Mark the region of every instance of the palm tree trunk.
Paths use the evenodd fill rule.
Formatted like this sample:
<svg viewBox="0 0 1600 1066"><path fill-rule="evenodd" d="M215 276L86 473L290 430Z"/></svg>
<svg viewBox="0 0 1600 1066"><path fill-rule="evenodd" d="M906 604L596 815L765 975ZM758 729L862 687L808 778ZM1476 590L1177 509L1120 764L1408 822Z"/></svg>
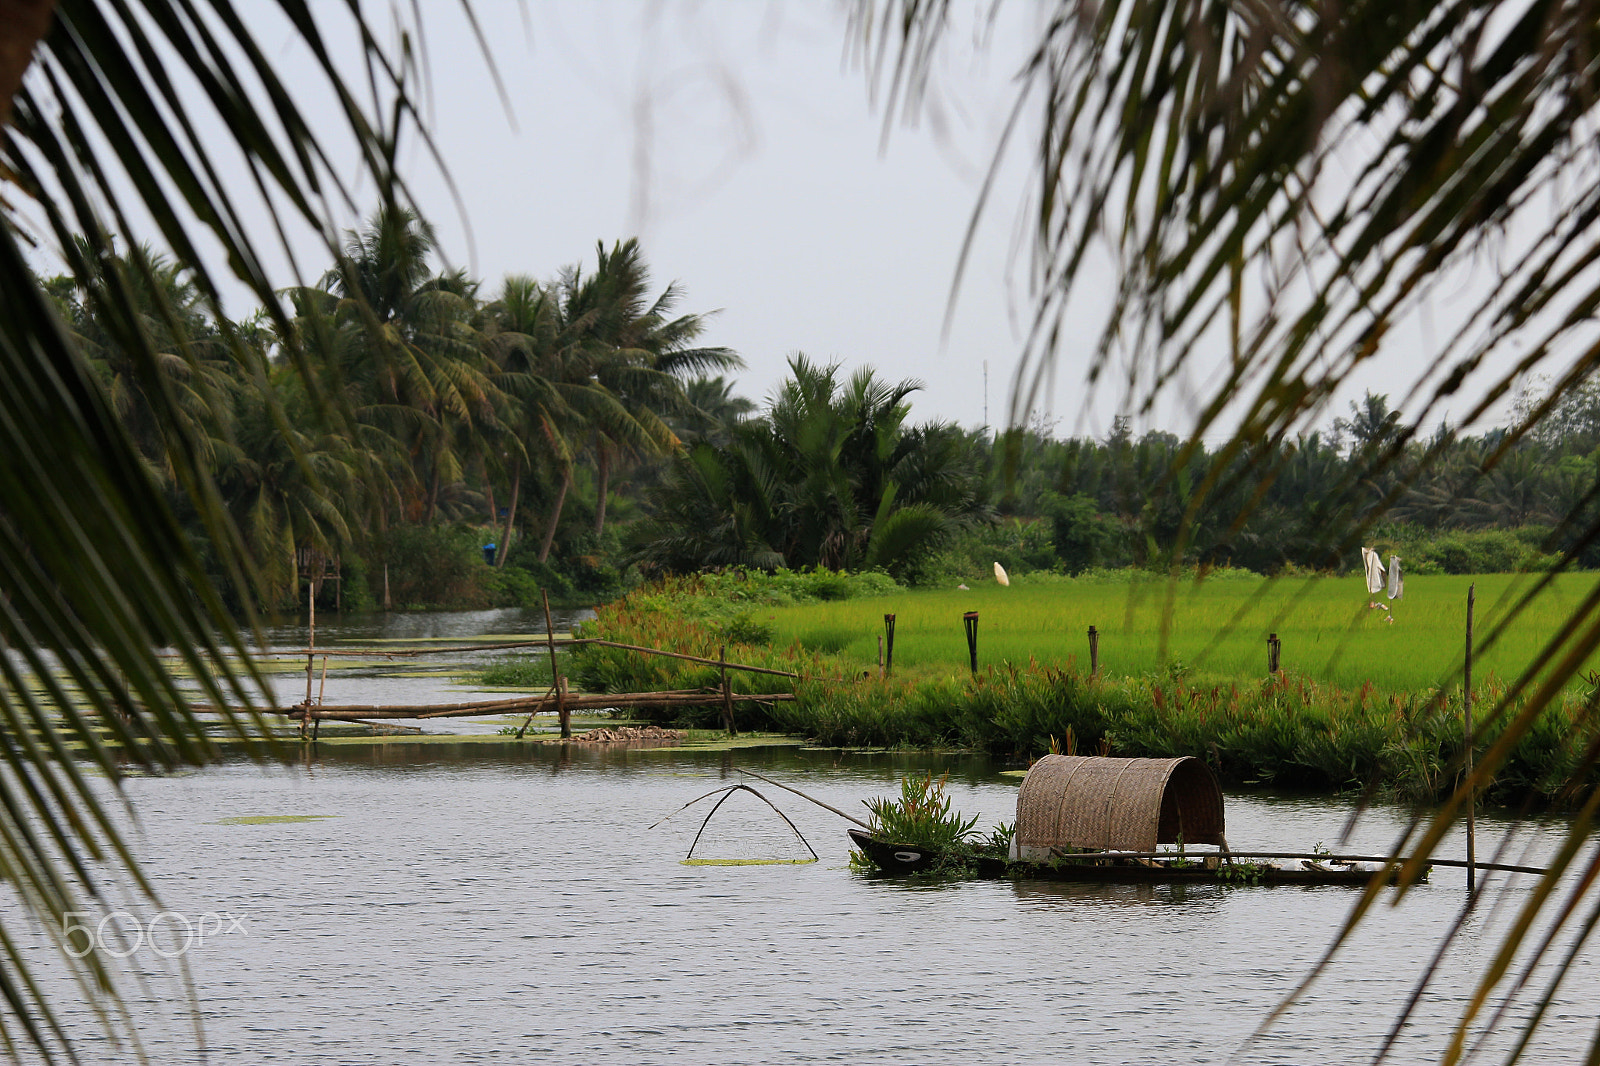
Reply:
<svg viewBox="0 0 1600 1066"><path fill-rule="evenodd" d="M542 546L538 555L538 562L546 562L552 547L555 534L561 515L567 493L572 481L572 470L570 466L565 469L562 483L555 502Z"/></svg>
<svg viewBox="0 0 1600 1066"><path fill-rule="evenodd" d="M496 568L503 568L508 554L514 526L520 487L520 463L514 466L508 513L496 561Z"/></svg>
<svg viewBox="0 0 1600 1066"><path fill-rule="evenodd" d="M595 531L597 536L603 534L608 496L610 460L609 450L602 444L597 450L598 480L598 500L596 511Z"/></svg>
<svg viewBox="0 0 1600 1066"><path fill-rule="evenodd" d="M440 486L439 462L435 459L432 468L430 480L428 503L425 522L431 525L435 517Z"/></svg>

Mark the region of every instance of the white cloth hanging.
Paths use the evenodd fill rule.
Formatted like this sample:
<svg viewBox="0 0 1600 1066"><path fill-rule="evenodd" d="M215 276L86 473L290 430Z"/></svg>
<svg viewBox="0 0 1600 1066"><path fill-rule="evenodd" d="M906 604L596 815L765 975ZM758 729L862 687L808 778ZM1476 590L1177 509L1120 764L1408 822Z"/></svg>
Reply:
<svg viewBox="0 0 1600 1066"><path fill-rule="evenodd" d="M1378 554L1370 548L1362 547L1362 557L1367 591L1373 596L1384 590L1385 582L1385 571Z"/></svg>
<svg viewBox="0 0 1600 1066"><path fill-rule="evenodd" d="M1389 599L1393 600L1401 598L1404 592L1404 583L1399 556L1391 555L1388 572L1387 595Z"/></svg>

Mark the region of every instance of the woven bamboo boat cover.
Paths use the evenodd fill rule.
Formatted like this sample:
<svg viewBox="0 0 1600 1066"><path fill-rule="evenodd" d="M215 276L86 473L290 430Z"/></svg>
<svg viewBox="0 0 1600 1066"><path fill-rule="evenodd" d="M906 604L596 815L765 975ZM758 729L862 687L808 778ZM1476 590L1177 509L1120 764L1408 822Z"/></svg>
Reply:
<svg viewBox="0 0 1600 1066"><path fill-rule="evenodd" d="M1024 854L1057 847L1151 852L1159 843L1220 844L1224 842L1223 800L1220 788L1204 763L1196 758L1134 759L1047 755L1033 765L1023 783L1018 798L1016 840Z"/></svg>

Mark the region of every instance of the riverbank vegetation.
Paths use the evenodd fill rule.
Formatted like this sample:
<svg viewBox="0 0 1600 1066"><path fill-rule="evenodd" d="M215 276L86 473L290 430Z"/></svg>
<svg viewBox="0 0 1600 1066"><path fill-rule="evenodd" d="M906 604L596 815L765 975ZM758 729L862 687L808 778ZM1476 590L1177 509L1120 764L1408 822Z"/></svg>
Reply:
<svg viewBox="0 0 1600 1066"><path fill-rule="evenodd" d="M1101 674L1089 676L1074 615L1086 603L1119 609L1142 624L1148 652L1164 608L1121 583L1093 579L962 592L907 592L880 576L819 573L718 575L651 585L601 609L583 634L712 658L725 645L730 660L800 673L795 703L741 702L736 711L741 726L793 733L825 746L980 750L1023 760L1053 750L1163 757L1194 754L1230 783L1357 791L1370 789L1414 799L1437 799L1455 788L1464 750L1461 685L1449 677L1461 647L1456 579L1431 578L1409 614L1393 626L1369 620L1364 589L1328 580L1300 590L1309 633L1323 610L1335 610L1351 647L1306 655L1301 665L1267 676L1261 634L1240 624L1230 635L1251 646L1252 666L1239 668L1224 658L1121 660L1141 626L1124 629L1117 611L1104 628ZM1581 755L1600 735L1593 713L1591 681L1546 707L1513 747L1487 793L1500 802L1564 803L1599 779ZM718 668L605 648L580 646L569 653L573 680L588 691L651 691L716 685ZM1172 613L1173 646L1216 637L1218 624L1256 597L1254 609L1269 613L1295 600L1295 582L1272 583L1249 575L1182 587L1183 611ZM1481 714L1507 693L1506 679L1525 667L1535 646L1506 638L1493 665L1481 665L1473 692ZM896 613L894 672L880 678L875 652L885 613ZM970 671L959 606L980 607L980 668ZM736 691L751 694L788 691L787 678L737 674ZM714 726L719 709L659 711L662 723ZM1340 664L1371 665L1374 641L1390 647L1375 676L1357 680ZM1573 574L1542 609L1557 612L1588 578ZM1512 580L1481 578L1485 602L1508 602ZM1478 742L1491 745L1500 731L1492 724ZM1507 710L1513 718L1527 705L1520 695Z"/></svg>

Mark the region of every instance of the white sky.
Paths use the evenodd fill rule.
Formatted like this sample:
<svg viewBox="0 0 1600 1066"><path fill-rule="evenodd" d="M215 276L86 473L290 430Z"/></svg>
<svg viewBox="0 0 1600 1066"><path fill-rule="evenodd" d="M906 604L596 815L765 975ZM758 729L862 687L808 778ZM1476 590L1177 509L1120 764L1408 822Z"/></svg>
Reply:
<svg viewBox="0 0 1600 1066"><path fill-rule="evenodd" d="M682 282L682 311L717 311L704 343L731 346L748 361L737 391L761 400L784 378L789 353L875 368L886 378L921 377L928 387L913 398L913 418L984 424L986 360L989 424L1006 422L1012 375L1031 313L1026 241L1016 238L1027 192L1026 143L1002 173L968 265L947 338L941 334L961 244L1017 86L1012 80L1042 9L1028 2L1002 5L989 41L976 48L970 32L951 33L932 121L889 127L869 99L867 76L847 62L846 5L754 0L477 0L472 4L511 105L508 113L462 11L456 3L423 3L427 123L461 203L416 137L404 152L404 172L451 265L466 265L490 294L508 272L551 278L565 264L592 265L596 242L639 236L656 283ZM1084 309L1083 351L1061 350L1049 402L1059 433L1103 435L1123 399L1112 382L1090 401L1084 386L1087 358L1111 284L1090 272L1074 303ZM1422 315L1393 336L1383 364L1353 378L1328 419L1367 388L1401 398L1443 331L1436 316ZM280 23L260 21L255 31L291 87L319 84L292 32ZM1165 405L1135 427L1185 432L1201 389L1193 382L1167 389ZM329 261L315 234L294 237L303 280L314 281ZM362 84L354 39L330 21L335 47L349 52L351 80ZM953 5L965 26L983 25L989 0ZM370 182L341 222L348 227L372 211ZM272 18L270 8L245 6L254 19ZM270 245L272 232L262 212L261 241ZM296 283L293 271L281 264L282 285ZM380 28L386 15L377 7L366 14Z"/></svg>
<svg viewBox="0 0 1600 1066"><path fill-rule="evenodd" d="M847 28L840 5L796 3L529 3L526 33L518 5L490 0L475 5L512 104L508 119L460 18L438 16L425 25L431 69L432 128L466 206L466 227L420 148L411 153L418 195L449 252L491 283L510 271L547 276L571 261L592 264L596 241L639 236L658 285L676 279L686 288L685 310L718 310L706 341L735 348L748 362L739 391L760 400L782 380L792 351L852 367L869 363L887 378L920 377L928 388L913 399L915 418L944 417L969 426L984 422L984 360L989 361L989 421L1004 421L1011 374L1029 315L1025 261L1009 254L1017 197L1009 196L984 227L946 339L942 329L961 244L1009 107L1019 39L949 58L943 129L892 127L885 145L882 110L871 107L866 76L846 63ZM1056 412L1076 414L1080 403L1067 392Z"/></svg>

